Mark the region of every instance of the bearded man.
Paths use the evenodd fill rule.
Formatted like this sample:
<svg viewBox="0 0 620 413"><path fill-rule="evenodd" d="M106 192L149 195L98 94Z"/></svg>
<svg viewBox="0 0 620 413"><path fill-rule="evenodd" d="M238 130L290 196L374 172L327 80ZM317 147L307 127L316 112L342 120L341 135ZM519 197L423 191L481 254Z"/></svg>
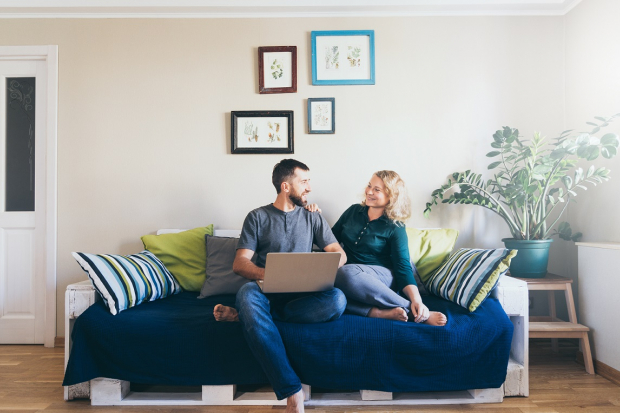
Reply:
<svg viewBox="0 0 620 413"><path fill-rule="evenodd" d="M335 288L322 292L265 294L254 281L243 285L237 294L235 308L218 305L214 308L214 315L217 321L241 321L245 338L254 355L261 365L273 388L278 400L287 399L287 412L303 412L304 396L299 378L290 365L283 342L274 320L296 323L316 323L337 320L342 314L346 306L346 299L341 291ZM284 159L273 167L272 182L278 194L274 203L255 209L248 214L244 222L233 265L233 272L251 280L264 280L266 255L271 252L311 252L313 244L327 252L339 252L341 256L339 266L346 264L346 255L333 234L328 224L321 214L306 210L307 196L311 191L309 169L305 164L293 159ZM256 252L256 264L251 260Z"/></svg>

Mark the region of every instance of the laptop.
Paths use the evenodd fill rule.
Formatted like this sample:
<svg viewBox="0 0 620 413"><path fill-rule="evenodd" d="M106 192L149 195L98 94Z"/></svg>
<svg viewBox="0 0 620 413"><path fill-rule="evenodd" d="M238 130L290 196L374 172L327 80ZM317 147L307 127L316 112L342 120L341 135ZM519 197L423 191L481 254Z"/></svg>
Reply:
<svg viewBox="0 0 620 413"><path fill-rule="evenodd" d="M266 259L264 280L255 281L264 293L286 293L309 292L325 291L333 288L340 257L340 252L318 252L314 253L268 253Z"/></svg>

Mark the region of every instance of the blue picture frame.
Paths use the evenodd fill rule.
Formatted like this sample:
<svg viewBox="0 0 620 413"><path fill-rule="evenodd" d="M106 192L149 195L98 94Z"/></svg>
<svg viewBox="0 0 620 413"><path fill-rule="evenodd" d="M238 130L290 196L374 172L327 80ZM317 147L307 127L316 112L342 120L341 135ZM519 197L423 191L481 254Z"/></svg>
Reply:
<svg viewBox="0 0 620 413"><path fill-rule="evenodd" d="M338 31L311 31L312 69L312 85L375 85L375 41L374 30L342 30ZM317 51L317 42L324 43L330 40L337 42L339 36L345 36L350 37L355 36L368 37L368 50L361 50L362 56L368 56L365 63L362 58L355 59L360 56L351 55L350 51L352 46L347 47L349 48L347 59L351 66L346 71L344 63L341 71L339 71L339 46L334 47L335 53L331 56L335 56L335 60L330 64L330 56L326 55L328 51L321 48ZM328 67L319 69L316 61L320 59L321 63L325 62ZM360 68L359 74L355 74L356 70L355 61ZM347 79L347 73L352 73L354 75ZM364 45L366 39L360 39Z"/></svg>

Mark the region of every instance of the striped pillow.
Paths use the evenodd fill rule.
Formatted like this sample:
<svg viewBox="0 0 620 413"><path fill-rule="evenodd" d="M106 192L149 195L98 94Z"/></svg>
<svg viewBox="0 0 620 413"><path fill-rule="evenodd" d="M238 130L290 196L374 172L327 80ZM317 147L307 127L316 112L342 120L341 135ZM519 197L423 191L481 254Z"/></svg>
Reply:
<svg viewBox="0 0 620 413"><path fill-rule="evenodd" d="M517 250L501 249L468 249L462 248L451 255L446 262L439 267L431 276L426 284L427 289L433 294L453 302L473 312L487 297L497 283L501 275L505 274L509 267L511 259L517 254Z"/></svg>
<svg viewBox="0 0 620 413"><path fill-rule="evenodd" d="M140 253L127 256L103 254L90 254L75 252L71 253L82 268L88 275L96 289L102 297L107 305L111 314L115 315L126 309L140 304L146 301L152 301L179 293L181 288L160 260L150 252L145 250Z"/></svg>

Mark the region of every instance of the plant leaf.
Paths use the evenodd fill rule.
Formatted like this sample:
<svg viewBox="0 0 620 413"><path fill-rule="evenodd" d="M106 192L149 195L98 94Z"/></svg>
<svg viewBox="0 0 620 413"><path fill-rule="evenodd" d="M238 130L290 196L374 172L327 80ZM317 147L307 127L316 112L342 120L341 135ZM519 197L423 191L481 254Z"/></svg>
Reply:
<svg viewBox="0 0 620 413"><path fill-rule="evenodd" d="M608 159L612 158L613 157L617 154L617 150L615 147L611 146L605 146L601 148L601 152L602 156Z"/></svg>
<svg viewBox="0 0 620 413"><path fill-rule="evenodd" d="M617 148L620 146L620 139L617 134L610 133L605 135L601 138L601 144L605 146L611 146Z"/></svg>

